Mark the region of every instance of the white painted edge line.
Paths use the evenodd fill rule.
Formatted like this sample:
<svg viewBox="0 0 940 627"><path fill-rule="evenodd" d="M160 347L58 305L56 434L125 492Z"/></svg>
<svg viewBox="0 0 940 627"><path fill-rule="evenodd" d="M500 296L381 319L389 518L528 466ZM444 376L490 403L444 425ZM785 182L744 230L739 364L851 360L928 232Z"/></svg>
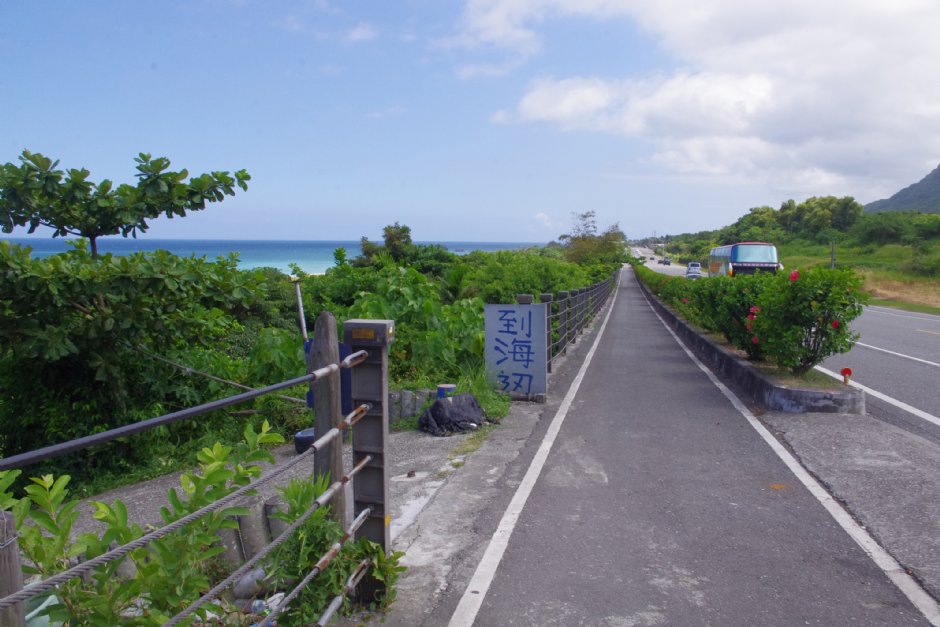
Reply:
<svg viewBox="0 0 940 627"><path fill-rule="evenodd" d="M870 310L874 313L876 313L898 317L924 320L934 322L940 321L940 316L929 314L921 314L910 312L905 312L902 310L898 310L872 305L866 306L866 310Z"/></svg>
<svg viewBox="0 0 940 627"><path fill-rule="evenodd" d="M851 380L850 380L849 385L862 390L867 394L879 399L914 415L935 425L940 426L940 417L935 416L927 412L914 407L894 398ZM821 366L815 366L816 370L841 381L842 376Z"/></svg>
<svg viewBox="0 0 940 627"><path fill-rule="evenodd" d="M934 362L911 356L879 347L860 342L854 343L859 346L893 355L917 362L937 367L940 367L940 363Z"/></svg>
<svg viewBox="0 0 940 627"><path fill-rule="evenodd" d="M548 428L541 444L506 510L460 600L449 622L447 627L470 627L474 622L507 547L515 526L541 472L571 405L577 393L602 337L617 297L615 290L604 319L580 369L571 384ZM615 289L619 290L620 274Z"/></svg>
<svg viewBox="0 0 940 627"><path fill-rule="evenodd" d="M897 587L926 618L931 625L940 626L940 606L900 565L884 548L880 546L802 466L758 420L733 392L720 382L717 378L685 345L650 304L653 312L689 357L707 376L765 441L801 482L843 529L862 549Z"/></svg>

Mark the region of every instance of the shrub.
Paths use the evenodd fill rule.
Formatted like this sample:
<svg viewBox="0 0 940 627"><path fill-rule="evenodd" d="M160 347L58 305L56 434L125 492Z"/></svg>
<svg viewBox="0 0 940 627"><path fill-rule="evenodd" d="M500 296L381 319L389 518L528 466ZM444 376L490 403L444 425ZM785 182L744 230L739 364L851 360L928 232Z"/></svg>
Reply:
<svg viewBox="0 0 940 627"><path fill-rule="evenodd" d="M849 323L860 315L866 298L860 291L861 281L851 270L832 270L824 268L816 268L808 270L777 274L766 279L767 283L759 299L760 312L755 321L754 329L767 355L771 356L778 365L800 376L831 355L848 351L859 336L849 329Z"/></svg>

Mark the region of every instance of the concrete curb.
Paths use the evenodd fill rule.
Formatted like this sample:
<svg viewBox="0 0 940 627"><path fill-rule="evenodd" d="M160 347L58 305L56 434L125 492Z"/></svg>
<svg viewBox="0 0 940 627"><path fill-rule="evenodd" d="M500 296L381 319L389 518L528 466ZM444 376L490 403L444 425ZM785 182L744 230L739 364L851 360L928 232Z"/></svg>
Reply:
<svg viewBox="0 0 940 627"><path fill-rule="evenodd" d="M789 413L808 413L813 412L851 414L866 414L865 391L848 386L843 390L822 390L798 388L776 384L753 365L702 335L665 305L637 278L637 283L654 308L698 357L713 370L727 377L751 399L767 409Z"/></svg>

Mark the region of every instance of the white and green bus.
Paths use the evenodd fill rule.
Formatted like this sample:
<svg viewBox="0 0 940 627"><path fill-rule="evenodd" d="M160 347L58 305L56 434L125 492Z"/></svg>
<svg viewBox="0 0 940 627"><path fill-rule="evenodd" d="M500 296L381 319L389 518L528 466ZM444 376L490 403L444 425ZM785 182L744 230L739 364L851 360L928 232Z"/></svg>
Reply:
<svg viewBox="0 0 940 627"><path fill-rule="evenodd" d="M757 272L775 272L784 266L779 263L776 246L766 242L742 242L713 248L710 252L708 271L710 276L735 276L743 274L753 274Z"/></svg>

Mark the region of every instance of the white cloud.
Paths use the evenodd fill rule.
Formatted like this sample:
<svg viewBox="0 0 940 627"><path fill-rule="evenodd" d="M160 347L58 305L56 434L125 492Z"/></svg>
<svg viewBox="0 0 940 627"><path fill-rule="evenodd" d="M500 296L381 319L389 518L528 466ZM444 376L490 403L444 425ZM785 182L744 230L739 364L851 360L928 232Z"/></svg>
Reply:
<svg viewBox="0 0 940 627"><path fill-rule="evenodd" d="M940 4L933 0L792 0L786 4L732 0L501 0L468 0L453 46L504 53L513 63L521 64L552 44L539 33L544 24L572 18L623 19L649 34L677 63L658 74L611 76L608 65L602 78L592 67L573 75L540 78L529 84L513 110L495 113L493 121L543 123L568 131L592 131L645 140L655 147L649 161L672 172L749 177L784 195L847 193L866 201L886 195L915 180L940 161L940 81L934 80L940 67Z"/></svg>
<svg viewBox="0 0 940 627"><path fill-rule="evenodd" d="M554 229L555 225L552 219L546 213L542 212L538 212L533 216L536 222L546 229Z"/></svg>
<svg viewBox="0 0 940 627"><path fill-rule="evenodd" d="M364 22L360 22L346 33L344 37L344 42L351 44L374 40L378 34L374 26Z"/></svg>

